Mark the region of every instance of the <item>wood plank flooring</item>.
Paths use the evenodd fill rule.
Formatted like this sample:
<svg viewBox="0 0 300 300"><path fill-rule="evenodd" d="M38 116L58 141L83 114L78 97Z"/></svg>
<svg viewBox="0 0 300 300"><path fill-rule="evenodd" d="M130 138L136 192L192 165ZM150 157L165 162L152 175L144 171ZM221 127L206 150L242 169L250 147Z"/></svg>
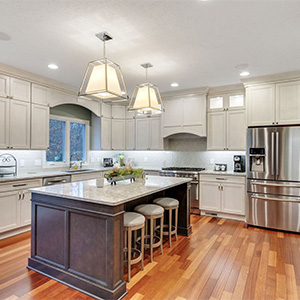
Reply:
<svg viewBox="0 0 300 300"><path fill-rule="evenodd" d="M164 245L164 252L163 256L158 249L154 253L154 262L150 263L149 253L146 251L145 270L141 271L140 263L132 268L132 279L128 285L128 295L123 299L127 300L156 299L173 299L177 300L192 299L207 299L212 300L225 299L290 299L295 300L300 299L300 235L250 227L246 228L245 223L236 221L192 215L193 234L189 238L179 236L178 241L173 240L171 249L166 239ZM27 260L30 249L30 234L26 233L15 237L0 241L0 299L13 300L20 299L24 300L31 299L93 299L88 296L37 273L26 269Z"/></svg>

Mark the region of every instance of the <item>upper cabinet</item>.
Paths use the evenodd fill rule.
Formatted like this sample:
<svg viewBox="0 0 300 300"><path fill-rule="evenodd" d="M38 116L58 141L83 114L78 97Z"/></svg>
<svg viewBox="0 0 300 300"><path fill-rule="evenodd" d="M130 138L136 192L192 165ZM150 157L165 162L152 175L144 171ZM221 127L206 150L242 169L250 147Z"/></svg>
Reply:
<svg viewBox="0 0 300 300"><path fill-rule="evenodd" d="M246 149L246 117L245 102L244 89L242 85L234 85L232 86L217 87L210 89L208 99L208 106L207 104L208 111L207 115L208 121L207 150L215 150L220 151L229 150L233 151Z"/></svg>
<svg viewBox="0 0 300 300"><path fill-rule="evenodd" d="M31 96L30 89L30 82L10 77L4 75L0 75L0 97L9 98L11 99L23 101L30 102L30 94Z"/></svg>
<svg viewBox="0 0 300 300"><path fill-rule="evenodd" d="M125 106L117 105L112 105L111 110L111 117L114 119L125 119L126 117L126 108Z"/></svg>
<svg viewBox="0 0 300 300"><path fill-rule="evenodd" d="M35 84L32 84L32 103L42 105L48 106L50 103L51 96L51 92L49 88L47 87Z"/></svg>
<svg viewBox="0 0 300 300"><path fill-rule="evenodd" d="M247 122L248 126L288 125L300 124L300 72L291 72L289 73L278 74L254 78L244 79L243 82L246 87L247 109Z"/></svg>
<svg viewBox="0 0 300 300"><path fill-rule="evenodd" d="M165 113L163 115L163 137L167 137L174 134L181 133L187 133L194 134L200 136L206 136L206 101L207 87L202 89L181 91L180 93L166 93L162 95L165 109Z"/></svg>

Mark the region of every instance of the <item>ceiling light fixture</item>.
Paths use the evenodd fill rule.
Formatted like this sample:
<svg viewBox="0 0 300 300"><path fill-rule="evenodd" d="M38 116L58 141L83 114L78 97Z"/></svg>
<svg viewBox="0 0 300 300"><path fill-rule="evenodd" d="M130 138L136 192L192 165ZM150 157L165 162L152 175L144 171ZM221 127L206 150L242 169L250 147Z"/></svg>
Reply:
<svg viewBox="0 0 300 300"><path fill-rule="evenodd" d="M146 69L146 83L141 84L136 86L131 97L130 102L128 107L128 111L136 111L140 114L144 114L149 115L163 113L164 109L162 101L159 90L156 86L148 82L148 69L154 66L150 63L145 63L140 65Z"/></svg>
<svg viewBox="0 0 300 300"><path fill-rule="evenodd" d="M174 83L171 83L171 87L178 87L180 85L176 82L172 82Z"/></svg>
<svg viewBox="0 0 300 300"><path fill-rule="evenodd" d="M244 77L250 75L250 73L248 71L244 71L240 73L240 76Z"/></svg>
<svg viewBox="0 0 300 300"><path fill-rule="evenodd" d="M54 70L58 69L58 66L55 64L49 64L48 67L49 68Z"/></svg>
<svg viewBox="0 0 300 300"><path fill-rule="evenodd" d="M89 62L79 91L78 96L88 99L95 100L101 100L104 102L122 102L128 100L128 96L121 69L119 65L106 58L105 47L106 41L112 40L112 36L106 32L101 32L96 34L96 37L103 41L103 58L95 61Z"/></svg>

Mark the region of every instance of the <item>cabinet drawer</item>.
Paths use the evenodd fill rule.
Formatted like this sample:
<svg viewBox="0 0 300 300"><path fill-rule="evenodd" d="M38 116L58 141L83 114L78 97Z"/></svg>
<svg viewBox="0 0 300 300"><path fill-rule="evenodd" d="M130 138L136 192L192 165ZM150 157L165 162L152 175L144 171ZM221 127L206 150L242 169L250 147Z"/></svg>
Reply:
<svg viewBox="0 0 300 300"><path fill-rule="evenodd" d="M71 180L72 182L81 181L89 180L99 178L97 177L101 177L103 176L103 172L89 172L91 173L79 174L74 174L71 176Z"/></svg>
<svg viewBox="0 0 300 300"><path fill-rule="evenodd" d="M0 184L0 192L14 191L17 190L25 190L31 188L38 187L42 186L42 179L34 179L30 180L14 181L9 182L1 183Z"/></svg>
<svg viewBox="0 0 300 300"><path fill-rule="evenodd" d="M214 175L200 175L200 182L202 181L219 182L230 183L234 183L245 184L246 180L244 176L233 176L227 175L218 174Z"/></svg>

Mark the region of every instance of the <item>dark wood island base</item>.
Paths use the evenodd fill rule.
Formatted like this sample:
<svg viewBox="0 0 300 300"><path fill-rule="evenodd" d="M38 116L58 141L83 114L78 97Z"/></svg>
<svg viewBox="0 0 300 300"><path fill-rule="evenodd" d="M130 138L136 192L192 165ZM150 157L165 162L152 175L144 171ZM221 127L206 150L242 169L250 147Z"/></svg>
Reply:
<svg viewBox="0 0 300 300"><path fill-rule="evenodd" d="M177 198L180 202L178 221L178 233L187 236L191 233L190 218L189 214L190 208L189 183L184 183L156 193L113 206L82 200L83 201L32 191L32 212L31 255L28 260L28 268L33 270L98 299L122 299L126 294L126 283L123 278L123 215L125 210L131 211L135 205L142 203L149 203L157 197L166 196Z"/></svg>

